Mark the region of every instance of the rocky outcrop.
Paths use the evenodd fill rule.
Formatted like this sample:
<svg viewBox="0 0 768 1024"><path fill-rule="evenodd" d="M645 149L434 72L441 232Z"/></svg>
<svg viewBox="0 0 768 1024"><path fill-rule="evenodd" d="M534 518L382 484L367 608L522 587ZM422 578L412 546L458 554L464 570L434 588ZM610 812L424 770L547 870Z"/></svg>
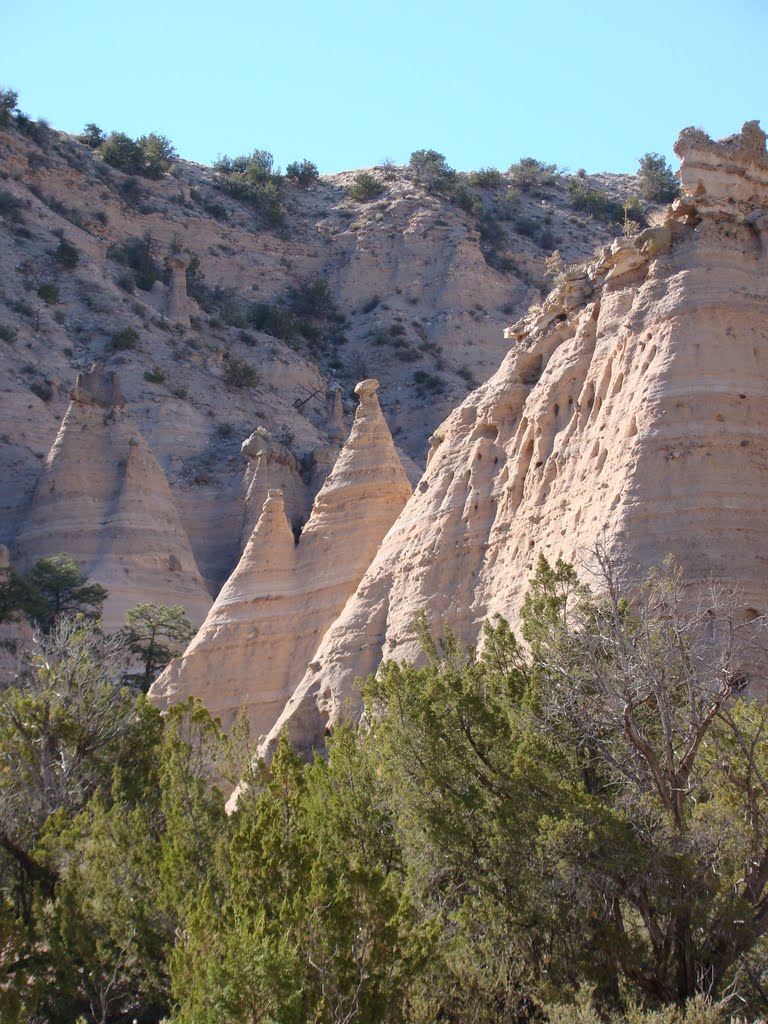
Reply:
<svg viewBox="0 0 768 1024"><path fill-rule="evenodd" d="M292 452L282 443L271 440L267 428L258 428L242 443L241 452L247 461L245 476L245 498L241 544L243 550L250 538L261 514L267 495L272 489L281 491L289 523L296 524L297 528L307 520L314 493L309 494L309 489L301 474L301 467Z"/></svg>
<svg viewBox="0 0 768 1024"><path fill-rule="evenodd" d="M365 380L355 388L360 401L350 436L317 496L297 544L286 514L286 501L281 489L269 488L257 523L237 567L217 598L201 630L181 658L174 660L151 688L150 696L161 708L195 695L229 728L242 705L246 707L253 736L266 733L282 710L329 625L340 613L372 559L381 540L412 493L396 453L376 395L378 381Z"/></svg>
<svg viewBox="0 0 768 1024"><path fill-rule="evenodd" d="M173 253L166 259L171 275L168 294L168 318L173 322L184 327L190 327L190 319L188 305L186 272L189 266L189 259L181 253Z"/></svg>
<svg viewBox="0 0 768 1024"><path fill-rule="evenodd" d="M62 425L42 469L31 507L14 545L21 568L29 568L37 559L65 551L81 564L92 581L104 585L110 593L103 612L105 629L119 629L129 608L142 601L183 606L195 626L203 620L211 603L174 505L165 475L127 412L116 373L106 373L98 363L90 371L79 373Z"/></svg>
<svg viewBox="0 0 768 1024"><path fill-rule="evenodd" d="M678 143L684 192L660 224L632 238L619 238L593 261L566 271L549 297L506 333L513 346L497 373L451 414L434 435L426 473L341 615L327 632L299 686L261 750L268 754L282 727L301 748L321 744L326 731L342 714L360 711L355 678L375 669L382 658L419 658L411 625L422 607L436 631L446 623L465 641L476 641L483 620L498 612L515 621L538 554L581 562L599 541L623 563L646 567L673 553L693 583L709 579L741 587L745 619L764 609L768 598L768 533L762 513L768 481L768 250L765 233L768 213L768 164L764 134L753 121L738 135L717 144L695 129L684 130Z"/></svg>

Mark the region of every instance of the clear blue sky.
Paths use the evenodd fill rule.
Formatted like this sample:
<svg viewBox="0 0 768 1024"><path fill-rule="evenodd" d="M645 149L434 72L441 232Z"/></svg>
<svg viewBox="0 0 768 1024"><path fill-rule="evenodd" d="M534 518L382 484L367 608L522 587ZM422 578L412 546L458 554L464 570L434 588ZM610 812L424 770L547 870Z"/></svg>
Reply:
<svg viewBox="0 0 768 1024"><path fill-rule="evenodd" d="M738 130L744 120L760 118L768 131L768 0L648 0L641 2L590 0L476 0L459 3L453 0L225 0L152 0L33 0L8 4L0 20L0 83L18 90L20 109L65 131L78 132L87 121L135 136L153 131L167 135L183 157L209 164L221 153L236 155L258 148L270 149L279 165L307 156L324 172L370 166L387 157L404 164L415 148L436 148L460 171L492 165L503 168L526 154L572 169L634 171L640 154L657 150L673 160L671 146L682 126L697 125L717 138Z"/></svg>

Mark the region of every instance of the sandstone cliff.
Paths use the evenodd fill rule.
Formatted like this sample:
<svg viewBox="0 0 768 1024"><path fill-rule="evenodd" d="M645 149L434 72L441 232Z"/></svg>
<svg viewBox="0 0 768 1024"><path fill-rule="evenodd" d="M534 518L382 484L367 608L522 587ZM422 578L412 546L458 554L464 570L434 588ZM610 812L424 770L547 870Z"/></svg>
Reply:
<svg viewBox="0 0 768 1024"><path fill-rule="evenodd" d="M376 397L377 381L365 380L356 387L360 402L350 436L317 496L297 544L286 514L286 503L281 489L269 489L257 524L234 571L217 598L203 626L182 657L173 661L153 685L149 696L162 708L193 695L202 699L210 711L228 728L242 706L246 707L254 737L266 732L273 724L330 624L338 616L372 559L381 540L412 493Z"/></svg>
<svg viewBox="0 0 768 1024"><path fill-rule="evenodd" d="M165 475L127 412L117 376L95 363L90 371L79 374L61 427L42 469L30 510L14 546L20 568L27 570L39 558L67 551L84 569L92 581L104 585L110 593L102 613L106 630L119 629L128 609L140 602L182 604L194 625L201 624L212 602L198 570L192 551L174 505Z"/></svg>
<svg viewBox="0 0 768 1024"><path fill-rule="evenodd" d="M322 743L324 732L342 714L360 709L355 678L375 669L382 658L418 658L411 625L422 607L436 630L445 622L466 641L476 640L483 619L499 612L515 621L537 554L582 561L598 540L625 563L648 567L673 552L693 583L711 578L741 587L745 619L764 609L768 595L768 537L762 512L768 469L768 421L765 410L768 370L768 165L764 134L753 121L738 135L716 144L701 131L686 129L677 143L684 193L657 227L615 242L587 264L566 268L554 291L506 334L512 347L497 373L451 414L434 435L426 473L340 617L327 632L302 681L261 750L268 753L281 727L303 748Z"/></svg>

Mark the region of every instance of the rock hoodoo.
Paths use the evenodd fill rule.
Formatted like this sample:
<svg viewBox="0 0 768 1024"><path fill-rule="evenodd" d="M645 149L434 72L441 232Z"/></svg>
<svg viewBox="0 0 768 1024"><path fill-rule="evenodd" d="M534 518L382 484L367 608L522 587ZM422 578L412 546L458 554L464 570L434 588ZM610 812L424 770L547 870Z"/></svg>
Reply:
<svg viewBox="0 0 768 1024"><path fill-rule="evenodd" d="M176 252L168 257L167 262L171 272L168 296L168 318L178 325L189 328L190 320L188 305L186 273L189 265L188 257Z"/></svg>
<svg viewBox="0 0 768 1024"><path fill-rule="evenodd" d="M768 245L768 162L764 133L751 121L740 134L716 144L699 130L685 129L677 144L684 193L668 211L662 224L613 243L588 264L567 269L546 301L505 333L513 346L497 373L451 414L434 435L426 473L340 616L326 633L302 681L262 748L267 753L282 727L300 747L316 745L345 708L360 709L354 678L375 669L382 658L418 658L411 625L422 607L436 630L445 622L466 641L476 640L483 619L497 612L515 620L538 553L580 562L600 539L614 556L643 568L673 553L692 582L710 579L740 586L747 619L768 600L768 533L762 513L768 481Z"/></svg>
<svg viewBox="0 0 768 1024"><path fill-rule="evenodd" d="M121 627L127 610L141 601L183 606L195 626L201 622L212 604L174 505L164 473L124 407L118 377L97 363L88 371L79 373L65 417L40 475L31 508L13 546L22 569L41 558L65 551L83 566L92 581L104 585L110 592L102 614L107 631Z"/></svg>
<svg viewBox="0 0 768 1024"><path fill-rule="evenodd" d="M412 493L376 397L378 382L368 379L356 387L360 402L350 436L314 501L313 509L297 544L286 514L286 502L281 488L268 488L260 516L236 568L216 600L202 628L182 657L172 662L151 688L150 696L162 707L195 695L228 727L245 704L254 736L265 732L273 725L327 629L341 611L374 556L380 542Z"/></svg>

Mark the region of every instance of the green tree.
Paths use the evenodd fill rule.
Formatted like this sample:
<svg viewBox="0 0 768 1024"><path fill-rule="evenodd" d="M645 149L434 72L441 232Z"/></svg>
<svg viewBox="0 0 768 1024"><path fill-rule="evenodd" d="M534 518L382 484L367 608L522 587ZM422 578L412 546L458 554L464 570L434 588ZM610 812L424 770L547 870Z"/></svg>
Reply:
<svg viewBox="0 0 768 1024"><path fill-rule="evenodd" d="M97 149L103 144L106 139L105 133L94 123L89 123L85 125L82 134L77 138L83 143L93 149Z"/></svg>
<svg viewBox="0 0 768 1024"><path fill-rule="evenodd" d="M680 193L680 186L674 175L673 171L663 156L657 153L646 153L639 160L638 176L640 180L643 197L654 202L667 203L672 202Z"/></svg>
<svg viewBox="0 0 768 1024"><path fill-rule="evenodd" d="M129 649L144 665L142 689L146 692L157 675L175 656L180 654L195 634L195 630L182 607L141 603L128 611L126 617L125 635Z"/></svg>
<svg viewBox="0 0 768 1024"><path fill-rule="evenodd" d="M151 179L158 179L170 170L178 155L171 142L165 136L155 133L151 133L138 139L137 144L141 153L141 168L140 173Z"/></svg>
<svg viewBox="0 0 768 1024"><path fill-rule="evenodd" d="M309 1020L324 1024L355 1020L402 1021L405 995L412 977L423 960L423 945L415 941L413 908L404 893L404 873L385 790L360 738L343 729L331 743L329 760L304 766L283 739L270 767L259 767L248 791L242 796L219 860L218 877L210 879L189 917L186 934L172 956L172 979L179 1006L177 1024L238 1024L245 1020L270 1020L294 1024Z"/></svg>
<svg viewBox="0 0 768 1024"><path fill-rule="evenodd" d="M143 156L141 148L137 142L124 133L120 132L113 132L106 139L100 147L100 153L105 162L118 169L129 174L141 174L143 167Z"/></svg>
<svg viewBox="0 0 768 1024"><path fill-rule="evenodd" d="M18 93L12 89L0 87L0 125L6 125L10 124L15 110L17 109L18 97Z"/></svg>
<svg viewBox="0 0 768 1024"><path fill-rule="evenodd" d="M561 885L589 898L600 894L611 914L607 931L622 977L651 1000L669 1003L725 990L739 961L768 930L768 840L765 736L768 720L766 705L739 699L746 665L763 675L766 665L758 644L761 625L740 619L737 607L716 593L706 596L706 613L689 612L681 573L673 565L649 576L638 590L630 611L609 561L601 558L603 599L586 597L559 608L536 634L539 668L548 697L544 719L555 742L577 760L583 781L583 798L567 815L551 823L541 842L550 863L562 872Z"/></svg>
<svg viewBox="0 0 768 1024"><path fill-rule="evenodd" d="M557 182L560 175L556 165L543 162L531 157L525 157L509 166L509 170L514 184L519 190L539 194L553 187Z"/></svg>
<svg viewBox="0 0 768 1024"><path fill-rule="evenodd" d="M305 158L301 161L296 161L287 165L285 173L287 178L296 181L301 187L306 187L318 180L319 174L317 165Z"/></svg>
<svg viewBox="0 0 768 1024"><path fill-rule="evenodd" d="M434 150L417 150L410 155L409 166L415 182L423 186L428 193L449 193L455 184L456 172L448 165L444 155Z"/></svg>
<svg viewBox="0 0 768 1024"><path fill-rule="evenodd" d="M89 584L86 573L68 554L63 553L38 560L26 579L33 589L33 595L28 605L27 611L47 630L62 616L81 613L85 616L95 618L100 615L101 608L109 593L101 584Z"/></svg>
<svg viewBox="0 0 768 1024"><path fill-rule="evenodd" d="M352 183L347 189L347 195L352 199L358 202L364 202L372 200L382 194L384 190L384 186L372 175L368 172L359 172L354 178Z"/></svg>

